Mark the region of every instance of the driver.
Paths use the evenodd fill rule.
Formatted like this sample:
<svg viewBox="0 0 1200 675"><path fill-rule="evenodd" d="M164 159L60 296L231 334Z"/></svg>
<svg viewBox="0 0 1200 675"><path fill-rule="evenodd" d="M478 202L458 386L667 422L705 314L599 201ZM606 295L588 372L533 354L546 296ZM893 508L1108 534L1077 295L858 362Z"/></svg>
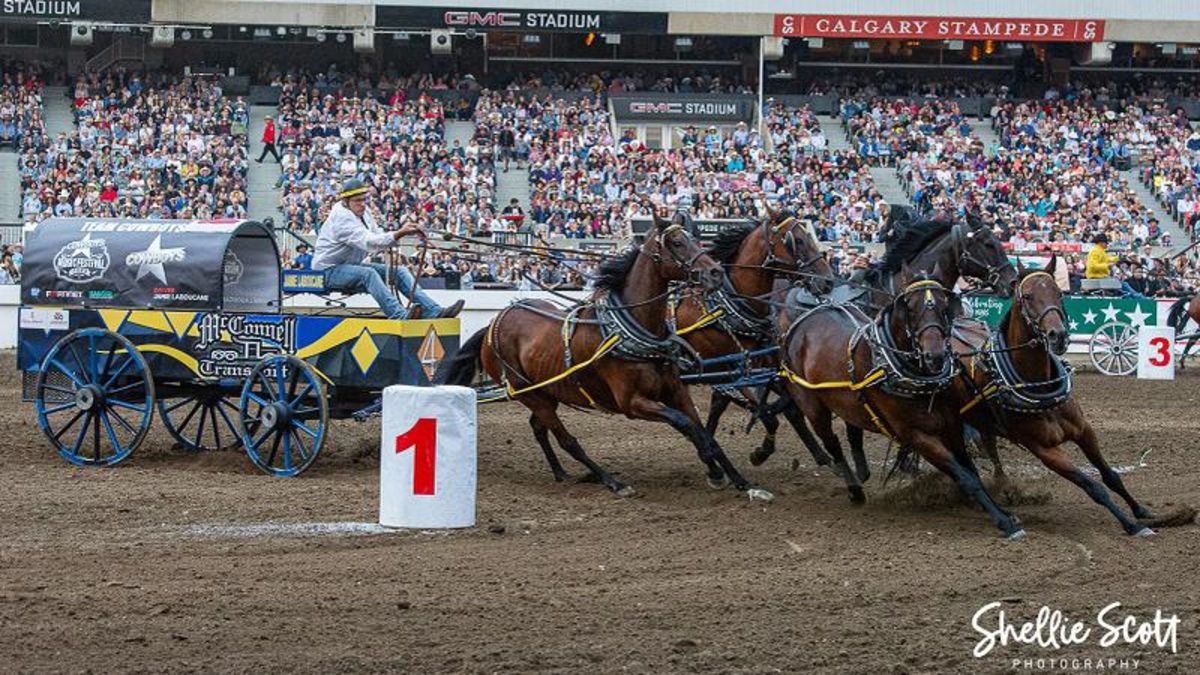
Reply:
<svg viewBox="0 0 1200 675"><path fill-rule="evenodd" d="M415 278L404 266L393 267L393 274L400 293L414 298L415 304L407 311L382 279L387 272L385 265L365 262L368 255L386 250L402 238L411 235L426 237L417 225L406 225L395 231L384 232L366 208L369 188L362 180L350 179L344 184L337 201L319 231L312 262L312 270L324 271L327 289L348 293L368 292L389 319L449 318L459 315L464 303L461 299L447 308L442 308L422 289L417 287L414 295Z"/></svg>

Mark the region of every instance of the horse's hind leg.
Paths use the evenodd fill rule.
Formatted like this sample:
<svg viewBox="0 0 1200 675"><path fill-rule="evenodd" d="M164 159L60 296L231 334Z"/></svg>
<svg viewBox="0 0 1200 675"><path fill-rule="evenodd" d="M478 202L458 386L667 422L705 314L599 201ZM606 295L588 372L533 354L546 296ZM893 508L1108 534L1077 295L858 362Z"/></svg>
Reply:
<svg viewBox="0 0 1200 675"><path fill-rule="evenodd" d="M716 435L720 419L732 401L731 397L718 391L713 388L709 414L704 428L712 435Z"/></svg>
<svg viewBox="0 0 1200 675"><path fill-rule="evenodd" d="M1091 464L1098 470L1104 485L1124 499L1135 517L1141 519L1153 518L1154 514L1138 502L1127 490L1120 475L1114 471L1101 454L1097 437L1093 428L1084 421L1083 431L1075 441Z"/></svg>
<svg viewBox="0 0 1200 675"><path fill-rule="evenodd" d="M559 444L570 456L585 466L597 480L619 496L625 497L634 495L634 490L615 478L586 454L576 438L567 431L553 408L539 407L534 410L534 414L549 431L553 433Z"/></svg>
<svg viewBox="0 0 1200 675"><path fill-rule="evenodd" d="M757 466L762 464L773 455L776 450L776 437L779 426L778 418L773 414L767 413L763 413L760 418L762 422L764 430L764 437L760 446L751 452L749 458L752 465Z"/></svg>
<svg viewBox="0 0 1200 675"><path fill-rule="evenodd" d="M835 468L845 481L853 503L860 504L865 502L865 494L857 475L849 466L839 440L833 428L831 410L818 402L814 402L805 406L805 413L812 425L813 430L822 441L832 460Z"/></svg>
<svg viewBox="0 0 1200 675"><path fill-rule="evenodd" d="M557 482L562 482L569 476L562 466L550 442L548 428L541 422L536 414L531 414L529 421L531 427L535 438L541 448Z"/></svg>
<svg viewBox="0 0 1200 675"><path fill-rule="evenodd" d="M871 474L869 464L865 455L864 444L864 432L862 428L850 424L846 424L846 434L859 481L863 483L867 482L870 478Z"/></svg>
<svg viewBox="0 0 1200 675"><path fill-rule="evenodd" d="M803 414L793 401L789 401L788 405L781 411L788 421L805 447L807 448L817 465L824 466L830 465L832 460L829 454L822 448L821 444L809 429ZM785 391L784 396L788 396Z"/></svg>

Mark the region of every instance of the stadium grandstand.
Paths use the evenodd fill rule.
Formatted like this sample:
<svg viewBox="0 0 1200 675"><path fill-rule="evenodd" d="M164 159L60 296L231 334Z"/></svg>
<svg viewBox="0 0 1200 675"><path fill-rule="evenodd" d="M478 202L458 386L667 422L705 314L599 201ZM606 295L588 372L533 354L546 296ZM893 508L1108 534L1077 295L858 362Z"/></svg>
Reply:
<svg viewBox="0 0 1200 675"><path fill-rule="evenodd" d="M647 216L645 199L689 212L706 235L760 214L767 204L789 208L810 223L838 265L878 251L891 208L950 214L979 211L1009 247L1062 250L1081 272L1080 250L1102 233L1119 249L1177 251L1196 240L1200 223L1200 13L1188 3L1049 2L1009 9L978 2L909 4L904 17L882 2L794 4L751 0L732 15L720 2L556 2L552 10L513 9L524 3L292 2L243 3L218 0L83 0L4 3L0 17L3 77L0 86L0 223L17 260L22 228L51 216L271 219L290 246L312 241L344 180L356 177L371 186L380 222L490 241L611 249L633 236ZM450 277L453 283L515 285L530 276L553 286L585 285L588 269L557 270L525 255L492 253L471 259L441 253L426 260L425 278Z"/></svg>

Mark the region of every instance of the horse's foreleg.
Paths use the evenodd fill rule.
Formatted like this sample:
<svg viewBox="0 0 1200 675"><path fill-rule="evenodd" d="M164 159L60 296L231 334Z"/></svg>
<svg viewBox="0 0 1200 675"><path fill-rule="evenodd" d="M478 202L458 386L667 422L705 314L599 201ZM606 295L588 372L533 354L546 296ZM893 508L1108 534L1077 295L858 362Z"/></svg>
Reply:
<svg viewBox="0 0 1200 675"><path fill-rule="evenodd" d="M556 481L561 483L569 476L563 468L550 442L548 429L538 418L537 414L531 414L529 421L531 427L535 438L541 448L550 467Z"/></svg>
<svg viewBox="0 0 1200 675"><path fill-rule="evenodd" d="M567 431L553 408L543 407L534 408L534 413L545 427L553 434L562 448L576 460L585 466L597 480L619 496L631 496L635 493L632 488L619 481L593 460L586 454L576 438Z"/></svg>
<svg viewBox="0 0 1200 675"><path fill-rule="evenodd" d="M960 429L955 440L956 448L952 451L938 437L914 430L910 441L907 445L915 449L929 462L952 478L964 493L973 498L985 510L1008 539L1019 539L1025 537L1025 532L1018 524L1016 519L998 506L984 487L977 473L971 469L969 465L959 461L967 456Z"/></svg>
<svg viewBox="0 0 1200 675"><path fill-rule="evenodd" d="M698 414L685 386L680 382L667 397L669 404L637 395L631 402L630 410L635 416L665 421L691 441L708 469L710 485L727 477L739 491L747 492L752 498L773 499L773 495L768 491L750 484L733 465L715 439L702 427Z"/></svg>
<svg viewBox="0 0 1200 675"><path fill-rule="evenodd" d="M849 467L837 436L833 429L831 410L813 397L809 395L802 404L806 416L812 425L813 431L820 437L832 459L833 466L846 483L852 503L859 504L865 502L865 493L856 473Z"/></svg>
<svg viewBox="0 0 1200 675"><path fill-rule="evenodd" d="M1029 444L1029 448L1044 465L1084 490L1094 501L1108 509L1121 524L1128 534L1140 536L1152 535L1153 531L1139 524L1122 511L1113 501L1105 488L1087 476L1074 465L1061 446L1048 446Z"/></svg>
<svg viewBox="0 0 1200 675"><path fill-rule="evenodd" d="M1104 485L1117 494L1126 502L1135 517L1141 519L1153 518L1154 514L1138 502L1127 490L1120 475L1112 469L1100 452L1099 444L1094 430L1085 420L1082 432L1075 441L1088 460L1099 472Z"/></svg>
<svg viewBox="0 0 1200 675"><path fill-rule="evenodd" d="M764 432L764 437L760 446L751 452L749 458L752 465L757 466L762 464L773 455L776 450L776 436L779 426L778 418L773 414L764 412L760 418L763 424Z"/></svg>

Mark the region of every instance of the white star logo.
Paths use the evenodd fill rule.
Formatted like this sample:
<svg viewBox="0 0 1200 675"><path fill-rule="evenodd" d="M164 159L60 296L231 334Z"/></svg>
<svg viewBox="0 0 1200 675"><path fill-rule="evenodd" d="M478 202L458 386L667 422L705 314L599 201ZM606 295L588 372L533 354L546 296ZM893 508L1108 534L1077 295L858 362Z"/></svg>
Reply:
<svg viewBox="0 0 1200 675"><path fill-rule="evenodd" d="M1142 311L1141 305L1136 305L1134 312L1125 312L1130 321L1130 325L1135 326L1142 326L1146 325L1146 319L1151 315Z"/></svg>
<svg viewBox="0 0 1200 675"><path fill-rule="evenodd" d="M186 256L186 247L168 248L161 248L161 233L153 241L145 251L130 253L126 258L127 266L139 266L135 281L139 281L148 274L152 274L163 284L167 283L165 276L164 263L171 262L182 262Z"/></svg>
<svg viewBox="0 0 1200 675"><path fill-rule="evenodd" d="M1075 332L1078 328L1078 322L1074 320L1070 320L1069 323L1069 327L1070 331Z"/></svg>
<svg viewBox="0 0 1200 675"><path fill-rule="evenodd" d="M1104 314L1106 322L1114 322L1118 320L1118 316L1119 310L1115 308L1111 302L1110 302L1106 308L1101 310L1101 313Z"/></svg>
<svg viewBox="0 0 1200 675"><path fill-rule="evenodd" d="M1095 323L1097 316L1091 309L1089 309L1082 315L1086 324L1090 324Z"/></svg>

